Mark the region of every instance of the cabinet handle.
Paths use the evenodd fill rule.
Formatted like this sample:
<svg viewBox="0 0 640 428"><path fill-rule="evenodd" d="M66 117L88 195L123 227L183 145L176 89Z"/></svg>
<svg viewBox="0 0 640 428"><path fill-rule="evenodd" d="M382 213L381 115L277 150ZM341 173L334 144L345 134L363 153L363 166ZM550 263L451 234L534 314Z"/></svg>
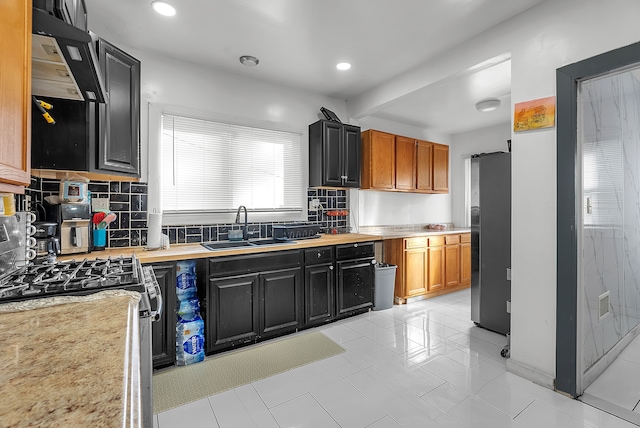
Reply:
<svg viewBox="0 0 640 428"><path fill-rule="evenodd" d="M329 268L330 270L334 270L334 266L330 266Z"/></svg>

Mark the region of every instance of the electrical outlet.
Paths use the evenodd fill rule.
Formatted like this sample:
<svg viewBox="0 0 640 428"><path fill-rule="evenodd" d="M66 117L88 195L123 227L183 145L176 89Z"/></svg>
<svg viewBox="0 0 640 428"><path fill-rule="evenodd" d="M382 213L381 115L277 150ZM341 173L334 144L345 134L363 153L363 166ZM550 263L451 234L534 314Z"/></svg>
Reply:
<svg viewBox="0 0 640 428"><path fill-rule="evenodd" d="M97 212L101 211L105 212L109 211L109 199L107 198L93 198L91 201L92 210L93 212Z"/></svg>
<svg viewBox="0 0 640 428"><path fill-rule="evenodd" d="M309 201L309 210L313 211L317 211L318 210L320 206L320 202L319 199L313 199Z"/></svg>

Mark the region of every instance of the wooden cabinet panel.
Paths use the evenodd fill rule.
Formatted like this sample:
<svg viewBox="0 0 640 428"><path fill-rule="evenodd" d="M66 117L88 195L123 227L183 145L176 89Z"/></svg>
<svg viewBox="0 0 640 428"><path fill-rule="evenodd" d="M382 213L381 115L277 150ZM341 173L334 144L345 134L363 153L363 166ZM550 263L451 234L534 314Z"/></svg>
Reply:
<svg viewBox="0 0 640 428"><path fill-rule="evenodd" d="M417 141L416 158L416 189L419 191L430 192L432 189L433 164L432 166L432 151L433 145L431 142L423 141Z"/></svg>
<svg viewBox="0 0 640 428"><path fill-rule="evenodd" d="M318 324L332 320L335 315L335 311L334 268L332 263L326 263L324 264L314 265L305 267L305 322L307 326Z"/></svg>
<svg viewBox="0 0 640 428"><path fill-rule="evenodd" d="M405 298L421 295L427 293L427 274L428 268L427 251L426 247L407 250L404 252L404 276L403 280L405 289Z"/></svg>
<svg viewBox="0 0 640 428"><path fill-rule="evenodd" d="M32 16L32 2L21 0L5 0L0 3L0 15L4 21L0 28L0 50L2 57L0 66L0 191L15 193L24 193L24 187L30 184L30 138L31 116L31 76Z"/></svg>
<svg viewBox="0 0 640 428"><path fill-rule="evenodd" d="M463 242L460 246L460 265L461 263L460 272L460 281L461 285L469 285L471 282L471 243Z"/></svg>
<svg viewBox="0 0 640 428"><path fill-rule="evenodd" d="M449 189L448 184L449 146L433 143L433 191L437 193L447 193Z"/></svg>
<svg viewBox="0 0 640 428"><path fill-rule="evenodd" d="M452 245L445 245L445 287L454 287L460 284L460 244L454 244Z"/></svg>
<svg viewBox="0 0 640 428"><path fill-rule="evenodd" d="M399 190L409 190L411 191L416 189L416 140L396 135L395 140L396 151L395 176L395 188Z"/></svg>
<svg viewBox="0 0 640 428"><path fill-rule="evenodd" d="M395 135L373 130L362 131L362 156L363 160L362 169L362 189L368 189L394 190L395 186Z"/></svg>
<svg viewBox="0 0 640 428"><path fill-rule="evenodd" d="M427 250L428 252L428 281L427 288L429 292L437 291L444 287L445 277L445 259L444 246L432 246L430 245Z"/></svg>

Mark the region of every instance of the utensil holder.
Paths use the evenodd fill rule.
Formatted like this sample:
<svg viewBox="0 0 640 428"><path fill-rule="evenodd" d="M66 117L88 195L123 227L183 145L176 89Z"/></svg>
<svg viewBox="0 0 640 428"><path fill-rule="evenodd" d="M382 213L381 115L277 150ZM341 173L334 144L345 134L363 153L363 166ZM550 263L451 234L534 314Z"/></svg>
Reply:
<svg viewBox="0 0 640 428"><path fill-rule="evenodd" d="M93 250L104 250L106 246L106 240L107 230L105 229L94 229L93 232Z"/></svg>

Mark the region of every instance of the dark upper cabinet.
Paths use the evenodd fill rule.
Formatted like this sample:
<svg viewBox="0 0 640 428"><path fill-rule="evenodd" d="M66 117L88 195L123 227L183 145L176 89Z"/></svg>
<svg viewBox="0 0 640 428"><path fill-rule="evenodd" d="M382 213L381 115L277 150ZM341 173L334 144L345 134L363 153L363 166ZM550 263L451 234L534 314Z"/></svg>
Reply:
<svg viewBox="0 0 640 428"><path fill-rule="evenodd" d="M97 168L102 171L110 171L124 173L132 175L139 175L140 128L140 62L108 42L98 38L97 45L98 55L108 100L105 104L97 104L97 130L98 145Z"/></svg>
<svg viewBox="0 0 640 428"><path fill-rule="evenodd" d="M360 187L360 127L325 120L321 120L309 125L309 187L316 187L320 186L354 188Z"/></svg>
<svg viewBox="0 0 640 428"><path fill-rule="evenodd" d="M158 368L173 365L175 361L176 323L176 267L175 263L166 263L162 264L153 264L152 266L161 291L164 302L164 307L160 319L152 323L152 345L153 367Z"/></svg>
<svg viewBox="0 0 640 428"><path fill-rule="evenodd" d="M132 177L139 177L140 137L140 62L104 40L98 39L97 43L99 62L107 94L107 102L104 104L43 97L37 97L48 102L55 107L49 112L57 122L53 125L48 125L33 102L32 105L32 168L80 171Z"/></svg>

